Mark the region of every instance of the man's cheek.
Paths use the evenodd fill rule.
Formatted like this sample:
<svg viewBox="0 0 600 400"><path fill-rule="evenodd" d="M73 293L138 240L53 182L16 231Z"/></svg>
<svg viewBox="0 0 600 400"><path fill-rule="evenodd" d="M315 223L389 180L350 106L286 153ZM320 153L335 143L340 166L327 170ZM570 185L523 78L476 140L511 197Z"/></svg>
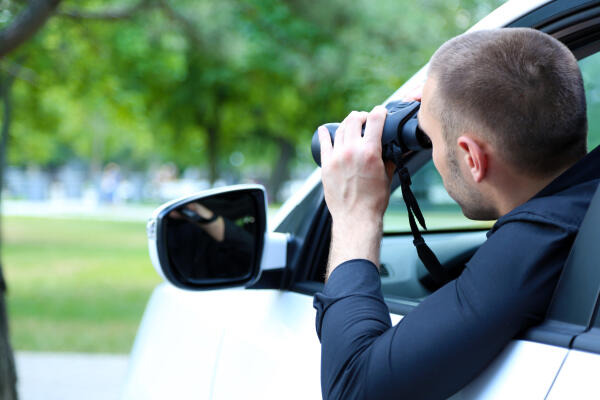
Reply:
<svg viewBox="0 0 600 400"><path fill-rule="evenodd" d="M440 174L443 178L443 172L440 168L440 165L441 167L442 163L440 163L439 157L434 147L432 153L432 158L434 165L436 169Z"/></svg>

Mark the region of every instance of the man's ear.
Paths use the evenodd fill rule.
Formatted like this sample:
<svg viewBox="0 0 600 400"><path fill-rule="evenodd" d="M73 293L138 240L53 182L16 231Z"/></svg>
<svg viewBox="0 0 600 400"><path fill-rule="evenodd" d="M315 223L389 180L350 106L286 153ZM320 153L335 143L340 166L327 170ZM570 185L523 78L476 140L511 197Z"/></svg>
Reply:
<svg viewBox="0 0 600 400"><path fill-rule="evenodd" d="M487 155L483 144L480 143L469 136L463 135L456 140L460 150L458 159L460 163L461 155L464 162L467 166L475 183L480 183L485 177L487 172L488 162Z"/></svg>

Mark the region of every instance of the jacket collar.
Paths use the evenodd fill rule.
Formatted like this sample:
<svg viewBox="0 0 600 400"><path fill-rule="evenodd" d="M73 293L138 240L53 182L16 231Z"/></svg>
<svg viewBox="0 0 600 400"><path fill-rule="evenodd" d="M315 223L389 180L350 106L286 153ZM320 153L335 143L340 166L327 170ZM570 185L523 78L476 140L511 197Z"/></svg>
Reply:
<svg viewBox="0 0 600 400"><path fill-rule="evenodd" d="M575 185L595 179L600 179L600 145L593 150L556 178L536 195L532 198L544 197L555 194Z"/></svg>
<svg viewBox="0 0 600 400"><path fill-rule="evenodd" d="M544 210L548 211L551 208L556 208L557 205L551 202L549 204L550 197L562 192L568 192L572 190L578 191L576 187L600 181L600 146L598 146L560 175L529 200L499 218L487 234L488 237L505 223L515 218L522 218L525 211L529 216L529 218L533 218L530 213Z"/></svg>

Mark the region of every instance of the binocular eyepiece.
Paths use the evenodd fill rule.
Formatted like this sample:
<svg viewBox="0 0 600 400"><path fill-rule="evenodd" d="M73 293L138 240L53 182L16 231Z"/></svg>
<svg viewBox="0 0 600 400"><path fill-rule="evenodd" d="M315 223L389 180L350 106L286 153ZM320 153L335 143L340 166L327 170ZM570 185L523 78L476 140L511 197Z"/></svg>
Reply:
<svg viewBox="0 0 600 400"><path fill-rule="evenodd" d="M408 153L410 151L416 151L431 148L431 143L429 139L418 126L417 115L420 105L419 101L407 102L396 101L388 103L386 107L388 111L385 121L382 134L382 158L385 160L390 160L394 161L394 147L399 148L402 154ZM314 131L311 146L312 155L316 163L321 167L320 150L320 145L318 135L318 131ZM333 144L335 139L335 133L340 124L338 123L328 123L324 125L328 130ZM361 135L364 135L364 124Z"/></svg>

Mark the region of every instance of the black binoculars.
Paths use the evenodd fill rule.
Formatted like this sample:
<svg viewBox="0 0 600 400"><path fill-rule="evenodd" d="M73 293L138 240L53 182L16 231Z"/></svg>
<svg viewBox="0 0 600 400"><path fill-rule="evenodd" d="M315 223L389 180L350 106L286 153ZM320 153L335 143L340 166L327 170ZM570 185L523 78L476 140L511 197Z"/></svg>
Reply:
<svg viewBox="0 0 600 400"><path fill-rule="evenodd" d="M385 121L382 134L382 159L395 161L393 154L399 150L403 155L411 151L417 151L431 148L431 143L427 135L418 127L417 115L420 105L419 101L407 102L396 101L388 103L386 107L388 111ZM315 131L312 138L311 147L312 154L315 161L319 166L321 165L320 152L320 145L318 135L318 131ZM335 133L340 124L338 123L328 123L324 125L328 130L333 144L335 138ZM364 135L364 124L362 130L362 135Z"/></svg>

